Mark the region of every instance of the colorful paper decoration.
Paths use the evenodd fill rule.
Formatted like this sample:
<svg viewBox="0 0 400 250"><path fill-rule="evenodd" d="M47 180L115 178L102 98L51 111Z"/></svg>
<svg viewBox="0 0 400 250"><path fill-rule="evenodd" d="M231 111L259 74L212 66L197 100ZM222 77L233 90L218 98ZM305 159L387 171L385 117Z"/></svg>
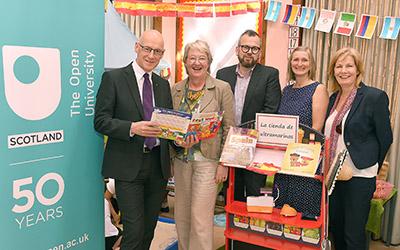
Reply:
<svg viewBox="0 0 400 250"><path fill-rule="evenodd" d="M399 35L400 25L400 17L387 17L389 16L385 17L384 22L383 28L379 37L385 39L390 39L394 40L397 39L398 33Z"/></svg>
<svg viewBox="0 0 400 250"><path fill-rule="evenodd" d="M331 31L335 18L336 14L336 11L332 11L324 9L321 9L319 18L315 27L315 30L323 32L328 33Z"/></svg>
<svg viewBox="0 0 400 250"><path fill-rule="evenodd" d="M200 4L196 4L195 7L195 17L213 17L213 4L206 4L202 3Z"/></svg>
<svg viewBox="0 0 400 250"><path fill-rule="evenodd" d="M270 0L272 1L269 1L268 10L266 15L264 19L267 20L271 21L276 22L278 18L282 4L283 3L274 0Z"/></svg>
<svg viewBox="0 0 400 250"><path fill-rule="evenodd" d="M235 2L237 3L232 3L231 5L231 9L232 15L246 14L247 12L247 6L246 2Z"/></svg>
<svg viewBox="0 0 400 250"><path fill-rule="evenodd" d="M314 21L316 12L315 8L302 7L301 11L301 15L299 20L297 24L298 26L303 28L310 29Z"/></svg>
<svg viewBox="0 0 400 250"><path fill-rule="evenodd" d="M282 20L282 24L283 23L290 25L294 25L295 21L300 9L300 5L295 5L287 4L286 7L285 14Z"/></svg>
<svg viewBox="0 0 400 250"><path fill-rule="evenodd" d="M157 6L157 16L174 17L178 16L177 15L177 7L175 3L159 3Z"/></svg>
<svg viewBox="0 0 400 250"><path fill-rule="evenodd" d="M214 5L215 9L215 16L218 17L229 17L231 14L231 3L219 3Z"/></svg>
<svg viewBox="0 0 400 250"><path fill-rule="evenodd" d="M195 4L180 4L182 5L177 5L177 16L180 17L194 17L195 15Z"/></svg>
<svg viewBox="0 0 400 250"><path fill-rule="evenodd" d="M357 31L356 36L359 37L367 39L371 39L373 34L374 34L376 26L378 19L378 17L374 15L369 15L363 14Z"/></svg>
<svg viewBox="0 0 400 250"><path fill-rule="evenodd" d="M250 1L252 2L248 2L246 3L247 7L247 12L255 12L255 13L259 12L259 11L261 7L260 1Z"/></svg>
<svg viewBox="0 0 400 250"><path fill-rule="evenodd" d="M137 11L136 4L132 2L122 2L116 1L115 3L114 1L114 6L117 11L117 12L126 14L131 15L137 15Z"/></svg>
<svg viewBox="0 0 400 250"><path fill-rule="evenodd" d="M334 33L337 34L349 36L352 32L355 24L356 16L354 13L341 12L340 15L340 17L337 23Z"/></svg>
<svg viewBox="0 0 400 250"><path fill-rule="evenodd" d="M137 10L137 15L150 16L157 16L157 9L156 5L155 5L151 2L137 2L136 1L135 6Z"/></svg>
<svg viewBox="0 0 400 250"><path fill-rule="evenodd" d="M114 0L114 7L120 13L139 16L140 15L149 16L178 17L228 17L232 15L246 14L248 12L259 12L261 8L261 0L252 0L236 2L196 2L170 3L130 0ZM336 11L322 9L318 10L310 7L302 7L298 5L287 4L282 22L289 25L309 29L311 28L314 22L317 10L321 13L315 26L315 30L327 33L330 32L335 21ZM374 15L362 14L355 36L366 39L371 39L375 31L379 17ZM385 16L384 22L379 38L386 39L397 40L400 30L400 17L395 17ZM341 12L335 28L334 33L343 35L350 36L354 28L356 17L354 13ZM282 6L282 2L275 0L268 0L268 6L267 13L263 20L276 22L279 16ZM299 14L301 8L301 16Z"/></svg>

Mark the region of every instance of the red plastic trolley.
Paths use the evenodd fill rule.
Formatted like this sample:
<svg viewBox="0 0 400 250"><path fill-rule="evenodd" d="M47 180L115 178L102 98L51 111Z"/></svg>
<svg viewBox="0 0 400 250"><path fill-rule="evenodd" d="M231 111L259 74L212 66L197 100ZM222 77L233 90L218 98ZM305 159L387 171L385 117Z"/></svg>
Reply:
<svg viewBox="0 0 400 250"><path fill-rule="evenodd" d="M227 199L225 208L226 214L225 245L225 250L240 249L234 247L233 241L241 242L261 247L273 249L292 250L303 250L330 249L330 242L328 239L328 205L327 194L325 185L323 175L315 175L315 178L322 182L321 212L316 221L302 219L301 212L294 217L287 217L280 215L281 208L273 208L272 214L258 213L251 213L247 212L246 203L234 200L234 188L235 172L233 167L229 168L229 180L227 194ZM234 216L240 216L249 218L260 219L269 222L298 227L303 231L304 228L310 228L319 229L320 235L318 243L311 243L301 240L295 240L286 238L283 233L282 236L270 235L267 230L264 232L257 232L250 229L245 229L234 226L233 219ZM328 151L329 144L326 140L324 144L323 156L327 160L329 149ZM265 145L256 145L259 147L285 151L286 148L263 146ZM312 128L311 131L316 133ZM306 127L305 129L311 129Z"/></svg>

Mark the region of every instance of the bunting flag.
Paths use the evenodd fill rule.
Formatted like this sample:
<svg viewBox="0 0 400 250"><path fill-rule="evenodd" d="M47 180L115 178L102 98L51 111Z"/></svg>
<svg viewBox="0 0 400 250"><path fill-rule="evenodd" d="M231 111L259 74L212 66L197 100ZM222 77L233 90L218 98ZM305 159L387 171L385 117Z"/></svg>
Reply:
<svg viewBox="0 0 400 250"><path fill-rule="evenodd" d="M180 17L213 17L215 12L215 17L228 17L232 15L246 14L248 12L259 12L261 8L261 3L259 0L255 0L244 2L228 3L230 2L208 3L201 2L199 3L190 2L180 3L171 3L138 1L134 0L114 0L114 7L118 12L136 16L140 15L147 16L160 16L171 17L175 16Z"/></svg>
<svg viewBox="0 0 400 250"><path fill-rule="evenodd" d="M120 13L124 13L126 14L138 16L138 15L151 16L157 16L157 5L155 5L151 2L139 2L132 0L127 0L123 1L116 1L114 4L115 9Z"/></svg>
<svg viewBox="0 0 400 250"><path fill-rule="evenodd" d="M379 37L385 39L390 39L394 40L397 39L398 33L399 35L400 25L400 17L385 17L384 22L383 28Z"/></svg>
<svg viewBox="0 0 400 250"><path fill-rule="evenodd" d="M255 13L259 12L259 11L261 7L260 1L251 1L246 3L247 7L247 12L255 12Z"/></svg>
<svg viewBox="0 0 400 250"><path fill-rule="evenodd" d="M163 3L161 2L156 5L157 9L157 16L172 17L176 17L177 15L177 8L175 3Z"/></svg>
<svg viewBox="0 0 400 250"><path fill-rule="evenodd" d="M274 0L270 0L269 2L268 9L267 13L264 19L267 20L275 22L277 21L280 11L282 3Z"/></svg>
<svg viewBox="0 0 400 250"><path fill-rule="evenodd" d="M155 5L151 2L137 2L135 3L136 11L137 15L150 16L157 16L157 5Z"/></svg>
<svg viewBox="0 0 400 250"><path fill-rule="evenodd" d="M138 15L137 12L136 4L135 2L121 1L115 1L114 4L114 6L117 12L121 13L135 16Z"/></svg>
<svg viewBox="0 0 400 250"><path fill-rule="evenodd" d="M215 16L218 17L229 17L231 14L231 4L229 3L215 3L214 8L215 6Z"/></svg>
<svg viewBox="0 0 400 250"><path fill-rule="evenodd" d="M179 4L181 5L177 5L177 16L180 17L195 17L195 4Z"/></svg>
<svg viewBox="0 0 400 250"><path fill-rule="evenodd" d="M287 4L286 7L285 14L282 20L283 23L290 25L294 25L295 21L300 9L300 5L295 5Z"/></svg>
<svg viewBox="0 0 400 250"><path fill-rule="evenodd" d="M232 15L246 14L247 12L247 6L246 2L235 2L237 3L232 3L231 6Z"/></svg>
<svg viewBox="0 0 400 250"><path fill-rule="evenodd" d="M299 20L297 24L298 26L303 28L310 29L314 21L315 17L316 11L314 8L302 7L301 11L301 15Z"/></svg>
<svg viewBox="0 0 400 250"><path fill-rule="evenodd" d="M371 39L373 34L374 34L377 23L378 17L373 15L369 15L363 14L361 20L358 30L356 34L357 37L368 39Z"/></svg>
<svg viewBox="0 0 400 250"><path fill-rule="evenodd" d="M323 32L328 33L331 31L335 18L336 14L336 11L332 11L324 9L321 9L319 18L315 27L315 30Z"/></svg>
<svg viewBox="0 0 400 250"><path fill-rule="evenodd" d="M116 10L120 13L131 15L140 16L189 17L227 17L234 15L245 14L249 12L259 12L261 8L261 0L252 0L237 2L195 2L173 3L156 2L131 0L114 0L113 4ZM289 25L296 25L302 28L310 29L314 22L317 10L313 8L296 5L287 4L282 22ZM371 39L376 29L379 17L374 15L362 14L355 36L364 39ZM333 33L349 36L352 34L356 20L356 15L353 13L341 12ZM393 17L385 16L384 23L379 38L397 40L400 30L400 17ZM331 32L336 15L336 11L321 9L319 17L314 30L327 33ZM275 0L268 0L268 8L264 20L276 22L279 16L282 6L282 2ZM105 0L106 7L108 0Z"/></svg>
<svg viewBox="0 0 400 250"><path fill-rule="evenodd" d="M213 17L213 4L211 3L212 4L206 3L208 4L202 3L200 4L196 4L195 7L195 17Z"/></svg>
<svg viewBox="0 0 400 250"><path fill-rule="evenodd" d="M355 14L351 13L341 12L340 15L340 17L337 23L334 33L342 35L350 36L353 30L356 18Z"/></svg>

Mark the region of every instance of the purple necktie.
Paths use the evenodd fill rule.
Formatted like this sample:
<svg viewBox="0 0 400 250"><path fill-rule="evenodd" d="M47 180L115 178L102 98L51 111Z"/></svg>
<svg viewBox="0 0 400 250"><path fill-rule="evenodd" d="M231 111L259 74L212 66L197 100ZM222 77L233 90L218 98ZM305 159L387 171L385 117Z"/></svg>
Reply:
<svg viewBox="0 0 400 250"><path fill-rule="evenodd" d="M153 110L153 105L152 88L148 73L143 74L144 80L142 96L143 100L144 120L146 121L150 121L151 119L152 114ZM153 137L146 137L144 143L147 148L151 149L154 147L156 143L156 139Z"/></svg>

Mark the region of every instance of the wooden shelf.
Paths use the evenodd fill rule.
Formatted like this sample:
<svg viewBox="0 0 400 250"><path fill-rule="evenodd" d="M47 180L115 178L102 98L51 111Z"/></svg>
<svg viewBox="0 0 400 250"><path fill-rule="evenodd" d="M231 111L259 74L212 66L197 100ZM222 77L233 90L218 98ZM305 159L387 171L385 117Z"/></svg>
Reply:
<svg viewBox="0 0 400 250"><path fill-rule="evenodd" d="M251 213L247 212L246 203L237 201L232 202L232 203L225 206L225 209L227 213L254 218L262 219L268 222L273 222L287 225L296 226L302 228L320 228L322 225L322 216L318 217L317 221L305 220L301 219L301 213L299 213L294 217L287 217L280 215L280 209L276 208L273 209L273 213L269 214L263 213Z"/></svg>
<svg viewBox="0 0 400 250"><path fill-rule="evenodd" d="M243 242L264 247L268 248L284 250L313 250L320 249L319 245L314 246L303 244L300 242L295 242L284 239L277 238L255 233L247 232L239 229L231 228L227 228L224 233L226 238Z"/></svg>

